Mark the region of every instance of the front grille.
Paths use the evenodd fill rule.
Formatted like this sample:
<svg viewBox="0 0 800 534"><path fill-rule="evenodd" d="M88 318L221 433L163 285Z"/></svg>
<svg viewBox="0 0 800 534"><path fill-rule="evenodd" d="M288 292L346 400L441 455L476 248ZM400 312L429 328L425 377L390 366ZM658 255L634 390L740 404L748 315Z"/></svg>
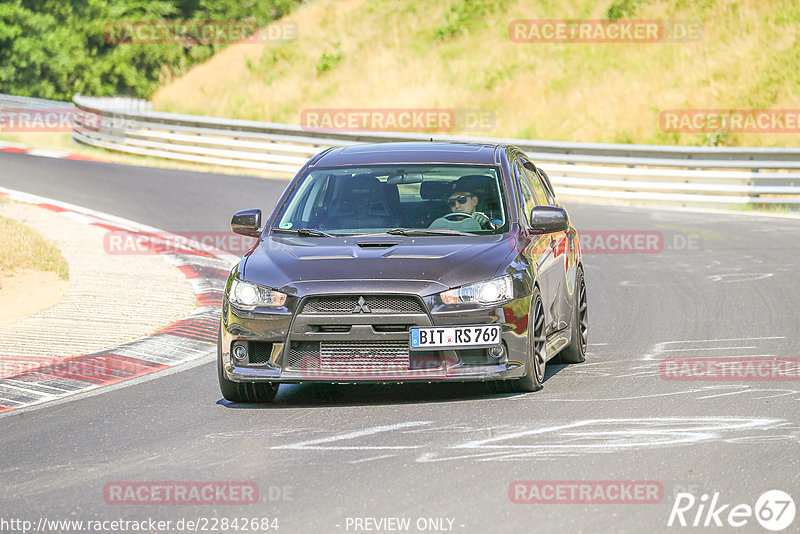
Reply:
<svg viewBox="0 0 800 534"><path fill-rule="evenodd" d="M388 366L396 366L402 369L408 369L408 341L326 341L319 344L319 358L321 368L345 365L349 367L360 367L373 366L384 369Z"/></svg>
<svg viewBox="0 0 800 534"><path fill-rule="evenodd" d="M408 341L325 341L318 343L299 343L290 349L286 367L299 370L341 373L360 373L365 375L376 374L387 371L397 371L408 370L410 361Z"/></svg>
<svg viewBox="0 0 800 534"><path fill-rule="evenodd" d="M369 371L406 370L409 366L409 350L407 341L344 341L340 342L320 342L320 369L326 371L335 371L348 372L352 370Z"/></svg>
<svg viewBox="0 0 800 534"><path fill-rule="evenodd" d="M249 362L253 364L261 364L268 363L271 357L273 344L270 342L250 342L249 357Z"/></svg>
<svg viewBox="0 0 800 534"><path fill-rule="evenodd" d="M312 329L316 332L329 333L348 333L351 329L351 325L312 325Z"/></svg>
<svg viewBox="0 0 800 534"><path fill-rule="evenodd" d="M408 332L412 325L408 324L379 324L377 325L372 325L373 330L376 332Z"/></svg>
<svg viewBox="0 0 800 534"><path fill-rule="evenodd" d="M421 302L416 298L408 296L382 295L366 295L362 297L371 314L420 314L424 313ZM300 313L322 315L352 314L358 306L360 295L345 295L343 296L335 296L313 297L307 299ZM363 307L358 312L364 314Z"/></svg>
<svg viewBox="0 0 800 534"><path fill-rule="evenodd" d="M302 370L309 369L319 369L319 343L312 342L310 343L303 343L293 344L289 352L288 359L285 366L291 369L298 369Z"/></svg>

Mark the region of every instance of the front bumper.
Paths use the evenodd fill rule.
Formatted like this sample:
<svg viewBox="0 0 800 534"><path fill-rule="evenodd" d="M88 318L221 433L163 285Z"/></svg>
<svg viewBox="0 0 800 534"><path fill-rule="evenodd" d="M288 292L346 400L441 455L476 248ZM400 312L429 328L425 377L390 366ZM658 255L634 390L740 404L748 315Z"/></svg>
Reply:
<svg viewBox="0 0 800 534"><path fill-rule="evenodd" d="M311 382L344 383L466 381L502 380L522 377L527 357L527 313L530 297L513 300L498 307L473 307L456 310L437 309L429 302L415 295L393 295L413 305L403 305L399 313L376 310L372 313L354 313L314 309L314 313L308 313L308 303L315 298L331 298L327 296L309 296L287 304L287 308L269 311L246 311L237 309L224 300L220 336L221 362L225 376L231 381L288 383ZM409 351L409 329L413 326L451 326L501 324L503 355L497 359L490 357L485 349L422 351ZM247 346L247 358L236 362L231 356L231 350L237 343Z"/></svg>

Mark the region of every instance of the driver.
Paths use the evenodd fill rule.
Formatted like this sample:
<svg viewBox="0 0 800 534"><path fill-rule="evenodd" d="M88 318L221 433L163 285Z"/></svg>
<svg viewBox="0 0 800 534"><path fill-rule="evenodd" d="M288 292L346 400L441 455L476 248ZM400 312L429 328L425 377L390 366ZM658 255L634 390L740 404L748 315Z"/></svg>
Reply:
<svg viewBox="0 0 800 534"><path fill-rule="evenodd" d="M472 217L480 224L481 228L491 228L490 219L483 213L475 210L480 199L475 193L464 188L456 184L447 199L448 205L452 213L463 213Z"/></svg>

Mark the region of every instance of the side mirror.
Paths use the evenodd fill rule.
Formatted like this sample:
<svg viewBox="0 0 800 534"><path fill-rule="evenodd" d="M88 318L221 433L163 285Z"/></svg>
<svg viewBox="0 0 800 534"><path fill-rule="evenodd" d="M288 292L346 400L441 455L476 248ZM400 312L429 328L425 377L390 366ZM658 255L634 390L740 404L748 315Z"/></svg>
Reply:
<svg viewBox="0 0 800 534"><path fill-rule="evenodd" d="M261 209L249 209L236 212L233 216L231 222L231 228L234 233L252 237L259 237L261 224Z"/></svg>
<svg viewBox="0 0 800 534"><path fill-rule="evenodd" d="M536 206L531 211L529 220L531 231L536 234L544 234L565 231L569 228L569 223L567 214L564 208L547 206Z"/></svg>

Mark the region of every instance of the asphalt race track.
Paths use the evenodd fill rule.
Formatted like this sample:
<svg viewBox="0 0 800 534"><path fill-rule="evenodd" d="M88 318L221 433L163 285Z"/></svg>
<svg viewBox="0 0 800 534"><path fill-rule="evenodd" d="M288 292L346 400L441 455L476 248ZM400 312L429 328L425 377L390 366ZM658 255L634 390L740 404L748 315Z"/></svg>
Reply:
<svg viewBox="0 0 800 534"><path fill-rule="evenodd" d="M213 361L93 394L0 416L0 509L4 518L64 520L196 520L204 518L277 518L281 533L366 531L370 519L410 518L410 531L497 532L610 532L729 531L733 528L666 526L678 492L714 496L730 508L741 503L752 507L766 490L783 490L800 502L800 380L666 381L659 365L664 358L800 358L800 282L800 220L567 203L578 231L650 231L663 236L659 253L593 253L584 246L590 325L588 362L569 366L549 366L544 390L531 394L489 394L481 385L283 386L274 405L231 405L221 399ZM260 179L0 154L0 186L46 196L168 230L226 231L234 210L255 207L270 211L287 182ZM103 488L120 481L252 481L259 486L259 501L251 505L108 505ZM660 502L640 504L535 504L511 502L509 487L516 481L657 481L664 487ZM753 516L738 532L765 532ZM800 532L800 516L785 532ZM685 517L693 522L697 505Z"/></svg>

